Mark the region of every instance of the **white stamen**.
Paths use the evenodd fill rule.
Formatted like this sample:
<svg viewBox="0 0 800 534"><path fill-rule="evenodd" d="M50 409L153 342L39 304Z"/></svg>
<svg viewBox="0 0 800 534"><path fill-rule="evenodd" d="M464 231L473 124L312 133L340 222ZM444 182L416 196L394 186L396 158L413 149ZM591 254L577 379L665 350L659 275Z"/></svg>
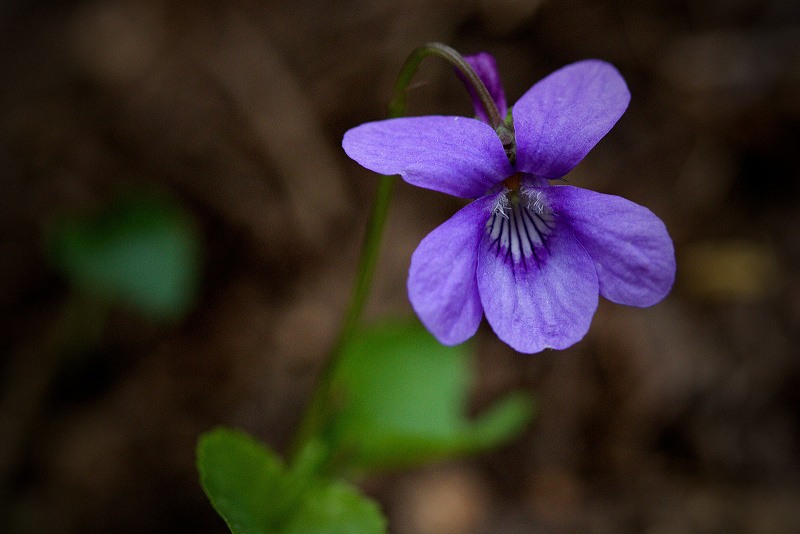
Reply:
<svg viewBox="0 0 800 534"><path fill-rule="evenodd" d="M545 208L542 198L543 198L543 191L540 189L530 188L526 187L522 187L520 190L526 197L528 201L527 208L536 211L537 213L542 214Z"/></svg>
<svg viewBox="0 0 800 534"><path fill-rule="evenodd" d="M494 214L498 214L506 218L509 218L507 213L509 206L509 200L507 194L511 191L506 188L503 193L503 194L499 196L492 210Z"/></svg>
<svg viewBox="0 0 800 534"><path fill-rule="evenodd" d="M491 216L487 222L486 229L492 248L499 255L511 259L514 264L522 263L526 268L536 265L548 255L547 236L552 233L553 215L545 205L543 191L535 189L524 189L520 191L526 198L527 202L511 201L508 194L499 195Z"/></svg>

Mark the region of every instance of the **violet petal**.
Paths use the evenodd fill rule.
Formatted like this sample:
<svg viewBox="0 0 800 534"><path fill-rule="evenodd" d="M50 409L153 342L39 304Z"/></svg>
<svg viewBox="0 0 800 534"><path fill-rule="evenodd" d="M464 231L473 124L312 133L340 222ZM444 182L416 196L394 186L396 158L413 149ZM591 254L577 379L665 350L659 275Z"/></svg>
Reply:
<svg viewBox="0 0 800 534"><path fill-rule="evenodd" d="M617 70L610 64L597 60L585 60L561 68L537 83L516 102L512 110L517 143L516 164L517 170L543 176L549 179L557 179L568 173L615 124L627 108L630 96L626 83Z"/></svg>
<svg viewBox="0 0 800 534"><path fill-rule="evenodd" d="M505 120L508 110L507 103L501 81L495 58L491 55L485 52L481 52L477 54L463 57L473 69L486 87L491 97L498 109L501 119ZM482 101L478 96L474 88L467 80L460 70L456 69L456 73L465 85L470 95L476 115L483 122L490 124L489 119Z"/></svg>
<svg viewBox="0 0 800 534"><path fill-rule="evenodd" d="M425 237L412 255L407 285L409 299L415 311L426 328L444 345L454 345L465 341L475 334L482 318L483 312L476 282L477 249L487 220L498 195L491 195L476 200L460 210L456 214Z"/></svg>
<svg viewBox="0 0 800 534"><path fill-rule="evenodd" d="M676 264L673 243L663 222L648 209L618 196L608 195L570 186L554 186L545 189L546 204L570 224L576 236L592 258L596 266L599 282L600 295L613 302L630 306L645 307L656 304L668 294L675 280Z"/></svg>
<svg viewBox="0 0 800 534"><path fill-rule="evenodd" d="M538 250L535 257L529 257L525 263L517 261L494 243L485 231L482 237L478 251L477 281L481 300L487 320L500 339L519 352L534 353L547 348L563 349L581 340L588 330L598 303L598 283L594 265L587 252L575 238L570 229L556 218L552 221L553 226L545 241L546 247Z"/></svg>
<svg viewBox="0 0 800 534"><path fill-rule="evenodd" d="M404 180L410 184L464 198L477 198L484 195L493 186L514 173L505 153L501 142L492 128L479 120L452 116L425 116L400 118L362 124L345 133L342 145L347 155L369 170L386 175L400 174Z"/></svg>

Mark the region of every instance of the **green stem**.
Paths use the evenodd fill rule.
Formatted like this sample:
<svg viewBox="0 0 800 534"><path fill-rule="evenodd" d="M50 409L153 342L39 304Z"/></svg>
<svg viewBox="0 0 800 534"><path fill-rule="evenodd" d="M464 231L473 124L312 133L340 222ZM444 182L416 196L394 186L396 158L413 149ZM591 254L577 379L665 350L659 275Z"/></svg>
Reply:
<svg viewBox="0 0 800 534"><path fill-rule="evenodd" d="M422 60L429 55L434 55L446 60L460 70L474 88L486 111L491 125L495 129L504 125L504 117L501 117L494 101L485 85L474 70L459 53L449 46L436 42L432 42L415 49L403 65L395 89L394 96L389 105L389 118L404 116L407 104L407 89L413 76Z"/></svg>
<svg viewBox="0 0 800 534"><path fill-rule="evenodd" d="M395 176L380 176L376 195L368 221L360 258L356 282L347 314L337 341L329 357L319 374L311 402L304 415L296 434L292 452L293 460L302 450L303 446L313 439L325 436L326 426L337 407L337 393L334 389L333 378L344 348L357 332L377 263L380 245L388 213L395 180ZM407 105L408 87L422 60L430 55L441 57L460 69L474 87L485 107L493 127L503 126L503 121L486 87L464 58L453 49L440 43L429 43L414 50L401 68L388 109L389 119L405 116Z"/></svg>

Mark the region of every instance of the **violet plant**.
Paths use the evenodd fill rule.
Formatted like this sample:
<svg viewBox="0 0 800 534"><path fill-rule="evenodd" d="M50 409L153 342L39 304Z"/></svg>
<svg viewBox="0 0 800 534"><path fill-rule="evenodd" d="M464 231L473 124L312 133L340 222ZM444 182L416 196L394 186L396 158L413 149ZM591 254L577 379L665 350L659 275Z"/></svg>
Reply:
<svg viewBox="0 0 800 534"><path fill-rule="evenodd" d="M359 125L345 133L342 146L349 157L382 176L367 229L354 294L338 340L326 362L286 460L244 433L221 428L203 435L198 444L198 470L208 498L234 533L355 532L386 533L386 522L377 505L344 479L385 469L402 467L490 448L517 434L533 416L533 400L524 393L512 394L473 421L465 416L469 383L469 343L484 315L498 337L519 352L532 353L548 348L565 349L586 335L600 295L614 302L638 307L651 306L664 298L675 281L675 251L664 224L648 209L617 197L558 183L616 123L631 100L626 84L615 68L598 60L582 61L562 68L534 85L508 110L494 58L484 53L464 58L446 45L430 43L415 50L401 69L387 120ZM409 302L430 334L416 324L396 323L364 329L360 319L371 283L396 173L410 184L474 200L423 239L411 258L408 281ZM477 118L434 116L405 118L407 89L420 61L432 54L453 63L471 95Z"/></svg>
<svg viewBox="0 0 800 534"><path fill-rule="evenodd" d="M402 118L364 124L345 133L343 146L348 155L366 168L382 174L400 174L407 183L474 201L426 237L413 254L408 279L408 294L414 310L433 335L445 345L459 344L474 335L484 314L498 337L519 352L534 353L547 348L564 349L585 336L598 303L598 293L612 302L634 306L651 306L664 298L672 286L676 268L672 242L663 223L648 209L616 196L597 193L571 186L550 184L566 175L615 124L629 104L630 94L623 79L613 66L597 60L582 61L562 68L534 85L513 107L507 121L500 121L507 108L494 59L486 53L466 58L485 83L492 99L486 107L473 91L477 119L437 116Z"/></svg>

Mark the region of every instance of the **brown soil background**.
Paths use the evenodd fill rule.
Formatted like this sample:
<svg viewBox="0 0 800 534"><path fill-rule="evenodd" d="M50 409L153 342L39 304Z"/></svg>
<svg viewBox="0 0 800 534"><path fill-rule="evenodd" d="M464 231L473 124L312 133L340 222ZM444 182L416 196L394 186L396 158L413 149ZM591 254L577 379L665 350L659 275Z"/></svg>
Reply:
<svg viewBox="0 0 800 534"><path fill-rule="evenodd" d="M664 220L675 242L679 264L677 285L666 300L650 310L631 309L602 302L587 338L567 351L518 356L481 326L474 408L478 410L511 389L525 388L539 397L540 417L518 440L486 455L373 478L364 486L383 506L394 532L404 534L517 533L800 533L800 164L800 4L786 0L566 1L470 0L247 2L27 2L16 0L0 5L0 337L3 395L34 415L0 414L7 428L3 478L3 533L225 533L198 485L193 453L198 434L220 424L243 428L279 450L285 448L347 303L363 227L374 190L374 176L346 158L339 145L344 131L364 121L382 119L397 70L411 49L427 41L444 41L465 54L486 50L497 57L510 103L550 71L576 60L599 57L617 65L631 88L632 104L615 128L568 177L570 184L619 195L649 207ZM172 192L198 214L206 245L206 266L199 306L178 326L160 326L116 309L91 354L55 367L44 387L16 388L19 367L42 365L44 336L69 297L66 285L49 267L41 251L42 231L64 209L91 208L132 186L152 186ZM410 314L404 287L409 257L419 240L461 206L456 199L398 184L368 318ZM469 100L449 68L437 59L425 62L410 98L412 114L471 114Z"/></svg>

